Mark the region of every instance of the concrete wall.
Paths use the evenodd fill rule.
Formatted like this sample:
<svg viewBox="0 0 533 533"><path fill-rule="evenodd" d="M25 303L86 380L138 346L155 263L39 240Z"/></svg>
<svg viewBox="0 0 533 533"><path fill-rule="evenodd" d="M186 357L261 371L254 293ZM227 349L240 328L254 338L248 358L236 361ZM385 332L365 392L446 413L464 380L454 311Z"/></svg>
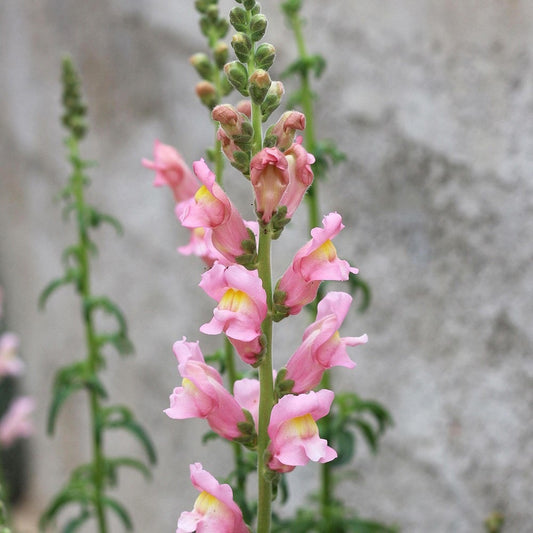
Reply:
<svg viewBox="0 0 533 533"><path fill-rule="evenodd" d="M532 55L533 4L525 0L401 1L342 0L327 3L307 0L309 51L324 53L329 67L318 85L320 136L336 139L348 157L322 188L322 211L340 210L347 228L336 242L340 255L352 259L372 288L374 299L368 314L352 314L344 334L369 333L370 343L352 354L358 365L354 371L335 373L340 386L380 400L391 408L396 422L376 458L362 450L352 468L358 475L342 482L342 492L361 514L396 523L408 533L470 533L483 530L483 518L495 509L506 515L506 531L524 533L531 529L533 492L533 373L531 319L533 312L533 130ZM180 512L191 507L195 494L188 481L188 463L199 460L217 476L226 474L229 449L198 446L204 423L170 421L162 412L179 378L170 346L178 337L199 338L198 327L210 318L212 303L196 285L203 266L174 252L186 237L174 218L170 193L151 189L152 174L140 166L140 158L150 156L154 137L177 146L189 162L201 156L212 135L206 112L196 102L192 87L197 78L186 61L191 54L204 48L191 2L160 0L3 0L0 4L0 279L5 288L8 327L19 333L28 370L23 386L38 399L29 499L39 511L66 478L69 469L87 457L86 404L81 396L67 405L53 440L43 434L51 384L56 367L84 354L75 298L67 288L52 297L44 314L35 308L40 289L60 271L60 252L73 238L72 227L62 221L56 196L66 179L60 115L58 74L61 54L71 53L81 72L90 112L90 138L81 147L86 158L98 160L89 198L122 220L126 233L120 240L108 228L99 232L100 254L94 265L94 288L115 298L126 312L137 355L123 362L111 355L106 377L114 401L129 402L156 440L160 461L149 486L134 473L123 476L120 496L133 513L137 531L172 531ZM262 2L271 22L267 37L280 52L275 75L294 58L295 49L275 2ZM304 214L287 233L281 267L306 238ZM278 334L285 355L295 348L305 325L303 316ZM138 453L137 444L118 436L110 439L110 449ZM313 485L313 468L290 475L295 487ZM243 186L232 183L228 187L244 210L251 203ZM217 346L217 339L200 336L204 350Z"/></svg>

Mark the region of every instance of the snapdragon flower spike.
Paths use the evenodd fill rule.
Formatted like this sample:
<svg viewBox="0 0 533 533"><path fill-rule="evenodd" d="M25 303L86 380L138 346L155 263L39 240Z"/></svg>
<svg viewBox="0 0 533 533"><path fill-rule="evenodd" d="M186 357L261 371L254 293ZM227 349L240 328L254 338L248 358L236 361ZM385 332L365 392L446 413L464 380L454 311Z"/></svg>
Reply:
<svg viewBox="0 0 533 533"><path fill-rule="evenodd" d="M35 402L32 397L23 396L14 399L6 412L0 420L0 444L4 447L9 447L19 438L24 438L30 436L33 432L33 424L30 417L35 408Z"/></svg>
<svg viewBox="0 0 533 533"><path fill-rule="evenodd" d="M266 294L256 270L248 270L243 266L236 264L226 267L217 261L211 269L202 275L200 286L207 294L219 303L214 310L212 320L199 328L201 332L212 335L224 332L244 362L251 364L256 364L263 349L260 340L262 334L261 325L267 314Z"/></svg>
<svg viewBox="0 0 533 533"><path fill-rule="evenodd" d="M246 253L242 246L242 242L250 237L243 220L241 216L221 187L216 183L215 176L210 170L203 159L192 164L195 173L203 185L198 189L194 197L180 205L177 213L183 226L190 228L204 227L212 229L212 242L216 249L231 263L235 262L237 257Z"/></svg>
<svg viewBox="0 0 533 533"><path fill-rule="evenodd" d="M289 184L288 160L279 149L275 148L264 148L253 157L250 163L250 179L254 190L256 205L256 211L260 215L263 222L268 223L277 209L283 195Z"/></svg>
<svg viewBox="0 0 533 533"><path fill-rule="evenodd" d="M311 230L312 239L297 252L292 262L279 281L276 288L276 292L286 294L282 303L287 309L288 314L296 314L300 312L303 306L311 302L315 299L321 280L332 280L342 281L348 279L350 272L356 274L358 269L350 266L347 261L339 259L335 247L331 241L344 227L341 216L334 211L323 218L323 228L316 227Z"/></svg>
<svg viewBox="0 0 533 533"><path fill-rule="evenodd" d="M313 181L314 175L311 166L315 161L315 157L311 154L307 152L301 144L301 136L287 149L284 154L288 162L288 168L290 177L288 186L281 199L280 204L287 207L287 218L291 218L298 207L307 189Z"/></svg>
<svg viewBox="0 0 533 533"><path fill-rule="evenodd" d="M154 147L154 161L142 158L142 165L157 172L154 180L153 185L158 187L166 185L172 190L176 203L182 202L194 196L200 185L198 181L175 148L155 140Z"/></svg>
<svg viewBox="0 0 533 533"><path fill-rule="evenodd" d="M6 333L0 336L0 377L9 375L14 376L20 375L24 368L24 364L17 355L19 346L19 341L18 336L13 333Z"/></svg>
<svg viewBox="0 0 533 533"><path fill-rule="evenodd" d="M241 510L233 500L233 492L229 484L220 484L209 472L205 471L200 463L190 464L190 476L193 486L201 492L195 503L192 511L181 512L177 525L176 533L250 533L249 529L244 522Z"/></svg>
<svg viewBox="0 0 533 533"><path fill-rule="evenodd" d="M239 423L246 422L246 418L241 408L233 396L225 389L219 372L214 368L206 364L198 342L188 342L184 338L174 344L173 349L179 364L178 369L183 379L181 387L176 387L170 397L170 407L164 411L172 419L204 418L215 432L225 438L231 440L241 436L241 432L238 428Z"/></svg>
<svg viewBox="0 0 533 533"><path fill-rule="evenodd" d="M327 445L327 441L320 438L316 421L328 414L335 394L326 388L316 392L312 391L301 395L287 395L281 398L272 409L268 432L271 441L268 447L270 458L267 465L271 470L282 473L292 471L295 467L304 465L311 461L323 463L331 461L337 457L336 451Z"/></svg>
<svg viewBox="0 0 533 533"><path fill-rule="evenodd" d="M291 393L298 394L309 391L320 383L324 371L335 366L352 368L356 365L349 357L346 350L346 346L355 346L366 343L368 339L366 334L359 337L340 337L339 329L346 316L353 298L348 294L343 292L329 292L318 304L316 321L307 327L304 333L302 343L289 360L286 366L287 372L283 379L294 381Z"/></svg>

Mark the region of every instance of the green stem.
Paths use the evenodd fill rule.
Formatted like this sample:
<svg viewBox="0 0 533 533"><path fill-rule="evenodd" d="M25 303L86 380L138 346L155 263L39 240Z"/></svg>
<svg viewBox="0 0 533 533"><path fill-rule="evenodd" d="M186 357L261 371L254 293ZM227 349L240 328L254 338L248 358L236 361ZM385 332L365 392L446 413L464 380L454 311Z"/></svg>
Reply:
<svg viewBox="0 0 533 533"><path fill-rule="evenodd" d="M70 143L71 158L73 162L74 172L72 179L72 188L75 200L78 219L79 259L80 278L79 283L79 292L82 299L83 310L82 314L85 325L85 334L88 351L87 360L91 374L96 374L101 364L100 356L91 312L86 312L85 307L90 300L90 280L89 259L90 241L87 230L86 209L83 192L84 186L84 178L81 167L77 141L72 137ZM90 411L92 430L92 448L94 472L94 482L96 514L100 533L107 533L107 525L103 500L105 485L105 468L103 452L102 434L99 428L99 421L101 408L97 392L90 389L89 394Z"/></svg>
<svg viewBox="0 0 533 533"><path fill-rule="evenodd" d="M271 267L271 235L269 226L262 226L260 230L259 245L259 275L262 280L267 297L268 313L262 325L262 330L265 337L265 352L259 369L260 393L257 452L258 456L258 502L257 533L270 533L271 515L272 487L268 474L268 468L266 464L266 452L269 441L268 432L268 427L270 420L270 416L274 401L274 392L272 356L272 290Z"/></svg>

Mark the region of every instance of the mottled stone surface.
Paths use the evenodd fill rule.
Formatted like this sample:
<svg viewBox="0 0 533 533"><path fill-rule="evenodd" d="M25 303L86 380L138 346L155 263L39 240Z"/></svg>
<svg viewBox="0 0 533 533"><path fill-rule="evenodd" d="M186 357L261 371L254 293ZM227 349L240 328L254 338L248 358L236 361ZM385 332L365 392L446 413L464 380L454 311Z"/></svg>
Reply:
<svg viewBox="0 0 533 533"><path fill-rule="evenodd" d="M307 0L309 50L328 56L328 69L318 84L320 136L336 139L348 158L321 187L323 211L340 210L347 228L336 243L340 254L353 260L373 289L373 304L365 315L352 314L343 331L347 334L369 333L370 344L353 352L357 369L334 374L340 386L380 400L391 408L396 422L375 458L362 448L353 467L359 477L342 481L342 495L364 515L396 523L407 533L469 533L483 530L483 517L497 509L506 516L506 531L524 533L531 529L533 492L533 372L531 320L533 313L533 121L533 4L525 0L444 2L417 0L393 1L345 0L328 3ZM120 496L132 511L137 531L172 531L180 511L191 507L195 494L188 482L188 464L197 460L219 477L227 473L229 449L197 444L206 426L198 421L176 423L161 414L179 377L170 345L179 337L198 338L198 326L210 318L212 303L196 285L202 270L200 262L179 256L174 250L186 237L174 218L170 194L150 188L151 174L139 165L140 158L150 156L154 137L177 146L189 162L200 157L213 135L205 110L196 103L192 88L196 79L187 57L204 48L192 2L160 0L40 0L2 0L0 8L0 279L6 290L7 326L20 334L28 370L23 386L38 399L29 489L34 507L41 509L65 479L70 468L87 458L86 405L81 395L65 407L55 439L46 438L44 428L51 383L56 367L84 354L75 298L66 288L52 297L45 313L37 312L37 296L48 280L60 273L60 252L73 238L73 228L62 221L56 196L69 172L63 155L58 76L61 54L71 53L81 72L90 109L91 134L82 147L85 157L98 161L89 198L122 220L126 236L118 239L109 228L99 232L100 254L94 265L94 288L117 299L127 315L137 355L121 362L112 354L105 378L114 400L130 403L154 437L161 461L149 486L135 473L124 473ZM278 48L278 72L291 61L295 48L273 3L263 2L272 23L267 36ZM305 216L298 215L296 228L287 231L283 257L275 261L281 271L289 255L306 239ZM302 317L277 335L286 357L295 348L306 322ZM290 475L295 491L313 486L314 469ZM139 453L136 443L118 435L109 437L110 449ZM245 213L251 203L244 186L228 186ZM206 351L217 346L217 339L200 336Z"/></svg>

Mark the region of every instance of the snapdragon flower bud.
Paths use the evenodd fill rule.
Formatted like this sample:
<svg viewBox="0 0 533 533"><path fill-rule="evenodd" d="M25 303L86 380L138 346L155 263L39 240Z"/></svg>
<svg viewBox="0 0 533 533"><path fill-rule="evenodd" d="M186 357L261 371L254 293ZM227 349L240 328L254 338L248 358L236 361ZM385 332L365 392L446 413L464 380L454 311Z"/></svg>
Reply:
<svg viewBox="0 0 533 533"><path fill-rule="evenodd" d="M221 69L223 68L227 61L229 53L229 49L227 44L223 41L219 41L214 47L213 51L215 62L218 68Z"/></svg>
<svg viewBox="0 0 533 533"><path fill-rule="evenodd" d="M249 36L244 33L240 32L234 34L232 38L231 44L237 57L241 62L246 63L249 59L252 48L252 43Z"/></svg>
<svg viewBox="0 0 533 533"><path fill-rule="evenodd" d="M197 95L203 104L207 107L211 109L215 107L218 103L219 97L216 89L214 85L209 82L204 80L197 84L195 90Z"/></svg>
<svg viewBox="0 0 533 533"><path fill-rule="evenodd" d="M255 57L256 67L261 69L268 70L272 65L274 61L276 53L275 47L271 44L267 43L261 43L256 50Z"/></svg>
<svg viewBox="0 0 533 533"><path fill-rule="evenodd" d="M195 69L201 78L207 80L211 80L212 75L213 71L213 66L208 57L205 53L197 53L189 58L190 63Z"/></svg>
<svg viewBox="0 0 533 533"><path fill-rule="evenodd" d="M263 122L266 121L273 111L280 105L282 97L284 93L284 87L281 81L273 81L262 104L261 103L262 118Z"/></svg>
<svg viewBox="0 0 533 533"><path fill-rule="evenodd" d="M261 69L257 69L249 78L249 90L252 101L256 104L260 105L264 100L272 83L269 74L265 70Z"/></svg>
<svg viewBox="0 0 533 533"><path fill-rule="evenodd" d="M250 25L250 36L253 41L256 42L262 39L266 31L267 25L267 17L263 14L256 14L251 18Z"/></svg>
<svg viewBox="0 0 533 533"><path fill-rule="evenodd" d="M243 32L247 31L248 27L246 10L242 8L237 6L232 9L229 14L229 19L231 24L235 29L236 31Z"/></svg>
<svg viewBox="0 0 533 533"><path fill-rule="evenodd" d="M248 96L248 91L247 87L248 83L248 71L246 66L238 61L232 61L234 62L227 63L224 67L224 71L229 81L233 86L236 89L244 96Z"/></svg>

